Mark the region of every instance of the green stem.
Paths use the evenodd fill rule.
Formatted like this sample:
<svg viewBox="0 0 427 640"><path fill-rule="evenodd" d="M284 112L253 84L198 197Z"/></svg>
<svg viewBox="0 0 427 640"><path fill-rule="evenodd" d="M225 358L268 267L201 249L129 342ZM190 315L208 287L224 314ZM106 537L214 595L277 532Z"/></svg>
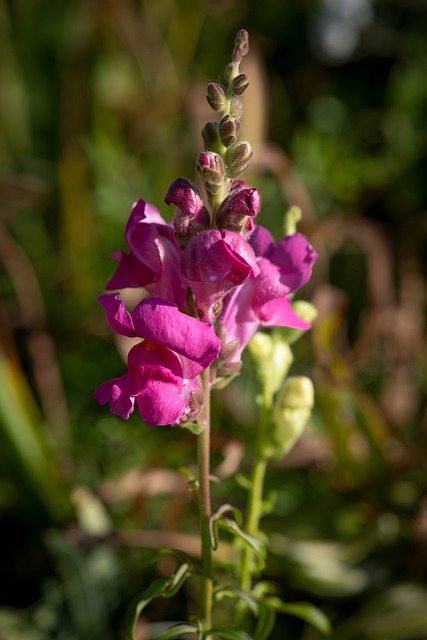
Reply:
<svg viewBox="0 0 427 640"><path fill-rule="evenodd" d="M200 618L206 630L212 627L212 605L213 589L212 566L212 556L209 526L211 515L210 476L210 372L208 368L202 374L204 397L204 404L199 421L204 428L198 437L198 465L199 487L198 491L200 520L201 546L201 569Z"/></svg>
<svg viewBox="0 0 427 640"><path fill-rule="evenodd" d="M270 410L272 402L272 398L267 389L264 389L263 402L260 413L260 422L257 434L255 460L252 471L250 487L248 498L248 504L246 526L246 531L250 534L256 536L259 534L259 524L262 514L262 500L265 476L267 465L267 459L264 455L265 439L265 433L270 417ZM250 547L246 546L243 551L242 560L242 569L240 577L240 588L245 591L250 590L254 571L254 552Z"/></svg>

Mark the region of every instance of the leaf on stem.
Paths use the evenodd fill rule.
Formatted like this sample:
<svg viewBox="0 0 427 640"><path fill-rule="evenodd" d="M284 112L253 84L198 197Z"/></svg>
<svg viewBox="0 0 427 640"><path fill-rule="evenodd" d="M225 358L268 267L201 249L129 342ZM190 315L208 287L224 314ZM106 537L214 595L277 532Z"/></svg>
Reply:
<svg viewBox="0 0 427 640"><path fill-rule="evenodd" d="M127 609L124 621L125 631L130 640L135 640L135 627L140 614L147 605L154 599L158 597L167 598L173 597L178 591L190 573L193 564L183 552L176 550L168 550L164 549L159 551L156 557L169 554L176 555L181 559L186 559L183 563L179 565L175 572L169 576L160 577L155 580L139 595L133 599Z"/></svg>
<svg viewBox="0 0 427 640"><path fill-rule="evenodd" d="M211 636L216 635L225 640L255 640L250 636L246 632L242 630L224 627L213 627L206 631L204 635L208 637Z"/></svg>
<svg viewBox="0 0 427 640"><path fill-rule="evenodd" d="M329 635L332 631L330 622L327 616L318 608L310 603L305 602L285 603L277 597L265 599L276 611L297 617L309 623L324 635Z"/></svg>
<svg viewBox="0 0 427 640"><path fill-rule="evenodd" d="M158 640L172 640L176 638L182 637L183 634L195 634L199 633L199 628L195 625L187 623L180 623L168 629L155 638Z"/></svg>

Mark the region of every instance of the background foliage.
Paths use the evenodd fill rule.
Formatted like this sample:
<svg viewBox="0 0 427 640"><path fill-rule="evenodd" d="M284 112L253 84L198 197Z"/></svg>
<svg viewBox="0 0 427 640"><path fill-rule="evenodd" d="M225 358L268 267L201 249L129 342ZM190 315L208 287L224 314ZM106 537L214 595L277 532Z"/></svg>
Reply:
<svg viewBox="0 0 427 640"><path fill-rule="evenodd" d="M427 5L421 0L306 0L299 2L216 0L2 0L0 4L0 203L0 528L2 556L0 567L0 640L78 640L121 638L125 604L157 573L149 561L154 546L177 546L197 555L196 508L180 466L194 467L194 437L177 429L144 427L135 415L126 425L95 404L91 392L104 379L118 375L124 367L95 300L112 270L109 254L124 244L123 230L132 203L141 195L170 217L162 199L171 180L180 175L193 179L202 123L211 117L205 98L206 83L216 80L230 53L235 32L244 26L251 35L252 55L242 66L252 81L245 98L244 128L255 152L248 179L263 191L262 223L280 235L283 212L290 203L302 206L304 217L301 229L321 255L312 281L303 294L317 304L320 314L311 333L296 345L295 371L310 375L316 384L317 408L304 437L287 458L273 465L267 487L276 493L276 507L264 520L271 552L266 571L285 599L314 601L332 618L336 640L423 640L427 626L427 568L425 291L426 223ZM248 364L247 372L217 396L214 417L214 460L221 483L215 489L218 499L244 507L245 491L234 477L240 462L243 474L251 465L250 443L256 428L255 386ZM142 639L162 629L158 620L174 620L194 611L194 593L189 587L173 601L152 606L138 629ZM281 615L271 638L314 640L319 633L297 620ZM159 571L171 571L166 558Z"/></svg>

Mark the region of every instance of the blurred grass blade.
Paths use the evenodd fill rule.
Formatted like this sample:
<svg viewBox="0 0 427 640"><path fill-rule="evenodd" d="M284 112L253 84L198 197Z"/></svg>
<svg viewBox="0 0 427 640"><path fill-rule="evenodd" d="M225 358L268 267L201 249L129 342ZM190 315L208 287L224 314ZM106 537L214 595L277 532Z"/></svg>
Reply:
<svg viewBox="0 0 427 640"><path fill-rule="evenodd" d="M21 370L15 361L7 356L4 350L0 346L0 436L5 464L10 467L14 483L28 498L28 504L40 512L40 507L52 522L60 522L71 515L71 504L65 487L55 467L53 458L43 437L42 424L33 397Z"/></svg>

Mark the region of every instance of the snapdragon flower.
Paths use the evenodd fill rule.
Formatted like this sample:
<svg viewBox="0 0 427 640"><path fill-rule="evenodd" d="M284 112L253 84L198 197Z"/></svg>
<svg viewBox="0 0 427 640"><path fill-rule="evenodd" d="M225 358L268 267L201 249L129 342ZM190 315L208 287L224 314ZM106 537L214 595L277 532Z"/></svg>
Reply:
<svg viewBox="0 0 427 640"><path fill-rule="evenodd" d="M236 344L229 359L229 364L239 362L242 351L260 327L282 326L298 329L308 329L311 325L296 314L293 310L289 294L294 293L310 279L313 265L317 258L317 254L311 245L299 232L283 237L276 245L269 231L263 227L258 225L248 241L255 251L259 273L257 277L250 280L230 294L225 300L223 312L219 321L223 328L225 344Z"/></svg>
<svg viewBox="0 0 427 640"><path fill-rule="evenodd" d="M121 377L102 383L95 392L95 399L101 404L109 402L111 412L126 420L134 410L135 401L143 420L149 425L179 424L195 418L201 405L199 374L217 358L221 342L215 334L213 327L183 313L173 303L153 298L144 298L130 314L117 294L103 294L98 298L105 310L108 324L117 334L132 338L140 337L141 341L131 348L128 355L128 371Z"/></svg>

